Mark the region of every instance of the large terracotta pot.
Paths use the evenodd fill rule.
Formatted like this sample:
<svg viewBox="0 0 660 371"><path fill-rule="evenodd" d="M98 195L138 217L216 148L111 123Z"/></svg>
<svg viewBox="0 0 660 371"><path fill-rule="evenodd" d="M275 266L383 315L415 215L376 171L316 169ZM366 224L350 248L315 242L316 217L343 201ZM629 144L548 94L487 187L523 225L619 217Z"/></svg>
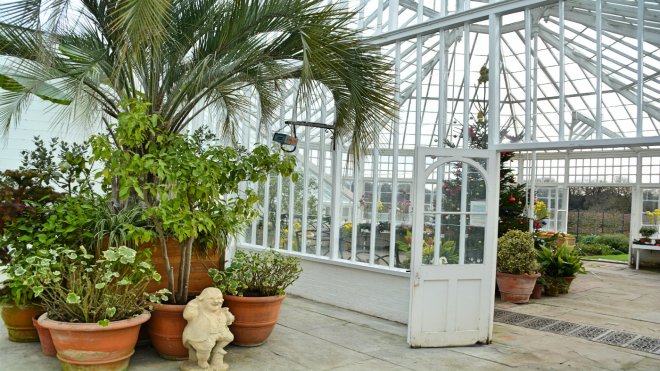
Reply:
<svg viewBox="0 0 660 371"><path fill-rule="evenodd" d="M183 331L187 323L183 316L185 305L163 304L154 305L151 319L148 324L148 331L152 344L161 357L171 360L183 360L188 359L188 350L183 346L182 337Z"/></svg>
<svg viewBox="0 0 660 371"><path fill-rule="evenodd" d="M539 283L536 283L534 286L532 293L530 297L530 298L535 299L540 299L542 298L543 290L543 285Z"/></svg>
<svg viewBox="0 0 660 371"><path fill-rule="evenodd" d="M39 315L35 315L32 319L33 324L38 333L39 339L43 353L49 356L55 356L57 352L56 351L52 338L50 334L50 330L41 326L38 322L39 317L47 315L44 313Z"/></svg>
<svg viewBox="0 0 660 371"><path fill-rule="evenodd" d="M150 317L150 313L146 312L138 316L129 319L111 322L108 326L103 327L95 323L74 323L62 322L49 319L46 315L39 318L39 325L49 329L57 352L57 357L62 363L63 370L102 370L106 371L117 370L127 370L130 358L133 354L141 324L147 321Z"/></svg>
<svg viewBox="0 0 660 371"><path fill-rule="evenodd" d="M514 303L527 303L533 290L536 280L541 275L537 273L533 275L517 275L497 272L496 280L500 290L502 300Z"/></svg>
<svg viewBox="0 0 660 371"><path fill-rule="evenodd" d="M224 265L224 259L222 254L218 251L214 251L207 255L195 247L192 255L190 273L189 290L188 295L192 297L199 295L204 288L213 286L213 282L211 278L207 273L209 268L213 268L222 269ZM148 248L152 251L151 261L157 271L161 274L162 278L160 282L153 281L147 288L147 291L152 292L163 288L167 288L167 275L161 248L158 240L154 240L148 244L141 245L142 248ZM167 250L170 263L174 270L174 281L176 285L178 277L179 265L181 258L181 250L179 242L175 239L171 238L167 240Z"/></svg>
<svg viewBox="0 0 660 371"><path fill-rule="evenodd" d="M39 341L39 336L32 322L32 318L45 312L42 307L35 305L25 305L19 306L12 304L4 304L2 306L1 315L7 329L9 337L9 340L16 342L35 342Z"/></svg>
<svg viewBox="0 0 660 371"><path fill-rule="evenodd" d="M234 336L233 344L244 346L256 346L265 342L272 332L278 320L281 304L286 296L250 297L241 297L229 295L224 295L224 306L229 308L230 311L235 317L233 324L229 327Z"/></svg>

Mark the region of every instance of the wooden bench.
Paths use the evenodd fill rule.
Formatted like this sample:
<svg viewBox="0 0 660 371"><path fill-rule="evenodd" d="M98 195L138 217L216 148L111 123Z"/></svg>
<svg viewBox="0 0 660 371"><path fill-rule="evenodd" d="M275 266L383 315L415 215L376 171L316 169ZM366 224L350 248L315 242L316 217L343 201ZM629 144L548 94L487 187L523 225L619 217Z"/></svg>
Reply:
<svg viewBox="0 0 660 371"><path fill-rule="evenodd" d="M643 250L660 251L660 246L653 245L639 244L632 244L633 253L634 252L636 252L636 256L635 260L636 266L636 270L640 269L639 268L640 252L640 250Z"/></svg>

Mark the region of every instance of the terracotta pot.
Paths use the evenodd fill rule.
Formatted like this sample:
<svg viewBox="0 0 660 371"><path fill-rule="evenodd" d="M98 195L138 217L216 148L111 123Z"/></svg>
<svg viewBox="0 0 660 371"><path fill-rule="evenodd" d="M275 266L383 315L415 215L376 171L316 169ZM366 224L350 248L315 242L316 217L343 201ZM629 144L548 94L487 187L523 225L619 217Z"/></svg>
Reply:
<svg viewBox="0 0 660 371"><path fill-rule="evenodd" d="M38 334L41 347L43 353L49 356L55 356L57 352L56 351L49 329L45 328L38 323L39 317L47 315L44 313L39 315L35 315L32 319L33 324Z"/></svg>
<svg viewBox="0 0 660 371"><path fill-rule="evenodd" d="M574 236L571 236L567 237L561 237L556 240L556 245L557 247L561 247L564 243L565 242L567 243L568 247L574 247L576 244L576 237Z"/></svg>
<svg viewBox="0 0 660 371"><path fill-rule="evenodd" d="M265 342L272 332L278 320L281 304L286 296L250 297L241 297L229 295L224 295L224 306L228 307L230 311L235 317L233 324L229 327L234 336L234 344L242 346L255 346L260 345Z"/></svg>
<svg viewBox="0 0 660 371"><path fill-rule="evenodd" d="M213 286L213 281L207 272L209 268L213 268L222 269L224 265L224 255L217 251L207 255L195 248L192 255L191 262L189 286L189 296L193 297L200 294L203 289L209 287ZM147 288L148 292L156 291L163 288L167 288L167 275L161 248L158 240L155 240L141 246L143 248L148 248L152 251L151 261L157 271L161 274L162 278L160 282L152 281ZM171 238L167 240L167 251L170 264L174 270L174 281L176 285L178 277L178 270L181 257L181 250L179 242L175 239Z"/></svg>
<svg viewBox="0 0 660 371"><path fill-rule="evenodd" d="M133 354L141 324L147 321L150 317L150 313L146 312L138 316L129 319L111 322L108 326L102 327L95 323L71 323L52 320L45 315L39 318L39 325L49 329L57 352L57 358L61 361L63 370L127 370L130 358Z"/></svg>
<svg viewBox="0 0 660 371"><path fill-rule="evenodd" d="M532 293L530 297L530 298L535 299L540 299L542 298L543 290L543 285L536 283L534 286Z"/></svg>
<svg viewBox="0 0 660 371"><path fill-rule="evenodd" d="M148 324L148 331L152 344L161 357L170 360L184 360L188 359L188 350L183 346L182 335L187 322L183 317L184 305L162 304L154 305L151 319Z"/></svg>
<svg viewBox="0 0 660 371"><path fill-rule="evenodd" d="M32 317L40 315L45 312L42 307L33 304L19 306L12 304L4 304L2 307L1 315L7 329L9 337L9 340L16 342L35 342L39 341L39 336L32 322Z"/></svg>
<svg viewBox="0 0 660 371"><path fill-rule="evenodd" d="M536 279L541 275L537 273L533 275L517 275L497 272L496 280L500 290L502 300L514 303L527 303L535 285Z"/></svg>
<svg viewBox="0 0 660 371"><path fill-rule="evenodd" d="M568 293L570 286L572 282L576 277L577 276L570 276L566 277L562 277L565 281L566 283L567 284L560 288L559 292L560 294L564 294Z"/></svg>

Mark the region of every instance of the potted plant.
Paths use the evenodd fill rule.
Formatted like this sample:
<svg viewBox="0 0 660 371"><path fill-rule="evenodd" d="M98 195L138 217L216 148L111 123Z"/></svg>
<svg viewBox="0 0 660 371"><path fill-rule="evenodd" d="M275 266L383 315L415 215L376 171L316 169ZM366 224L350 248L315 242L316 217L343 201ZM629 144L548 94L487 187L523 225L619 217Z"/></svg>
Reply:
<svg viewBox="0 0 660 371"><path fill-rule="evenodd" d="M657 231L656 227L642 226L639 230L640 235L644 238L640 238L640 242L643 243L650 243L651 241L650 237L654 235Z"/></svg>
<svg viewBox="0 0 660 371"><path fill-rule="evenodd" d="M546 291L552 291L557 290L561 293L567 293L571 283L578 273L584 273L586 272L578 252L565 243L557 248L543 247L537 251L537 258L540 265L540 269L544 278ZM556 281L562 281L566 284L560 284Z"/></svg>
<svg viewBox="0 0 660 371"><path fill-rule="evenodd" d="M511 230L498 239L497 260L497 273L496 277L502 300L517 303L524 303L528 302L536 281L539 276L533 237L531 233L517 230Z"/></svg>
<svg viewBox="0 0 660 371"><path fill-rule="evenodd" d="M224 304L236 318L230 328L234 336L234 344L245 346L254 346L262 344L269 337L277 322L281 304L285 297L285 289L299 277L301 272L300 259L296 257L284 255L274 250L268 250L256 253L250 253L237 250L230 266L223 271L210 268L209 273L216 285L224 294Z"/></svg>
<svg viewBox="0 0 660 371"><path fill-rule="evenodd" d="M143 215L153 227L167 288L172 294L168 303L155 306L149 330L153 345L162 356L171 359L186 359L189 353L180 340L186 323L183 317L183 310L191 295L192 259L196 248L223 252L229 238L244 229L260 213L256 204L261 198L251 189L239 190L241 182L264 182L270 172L294 177L295 158L272 153L266 146L258 146L250 152L243 148L226 147L215 145L215 136L201 129L189 136L170 132L162 128L160 115L147 113L151 103L136 99L123 102L124 111L119 114L116 126L111 126L115 136L99 135L91 139L93 158L101 161L105 165L101 173L103 184L108 193L117 188L117 195L122 204L139 204ZM207 281L205 288L213 283L205 270L198 269ZM169 259L176 255L180 258L177 264ZM220 268L217 260L213 267Z"/></svg>
<svg viewBox="0 0 660 371"><path fill-rule="evenodd" d="M39 324L50 331L58 356L64 369L88 370L126 370L138 336L140 325L149 319L151 303L167 299L164 292L148 295L144 291L152 279L159 280L160 276L150 263L148 250L139 252L124 246L106 248L98 258L83 246L73 249L63 246L53 246L49 249L41 249L25 260L25 282L42 302L47 311L38 320Z"/></svg>

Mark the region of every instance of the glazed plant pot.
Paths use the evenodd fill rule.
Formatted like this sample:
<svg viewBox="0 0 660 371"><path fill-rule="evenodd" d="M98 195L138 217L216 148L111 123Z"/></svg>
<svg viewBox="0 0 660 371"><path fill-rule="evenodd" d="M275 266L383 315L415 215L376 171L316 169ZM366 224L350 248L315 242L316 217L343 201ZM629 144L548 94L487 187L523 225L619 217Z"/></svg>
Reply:
<svg viewBox="0 0 660 371"><path fill-rule="evenodd" d="M497 276L496 277L498 286L500 290L502 300L505 301L515 303L527 303L534 288L537 279L541 275L537 273L533 275L517 275L497 272Z"/></svg>
<svg viewBox="0 0 660 371"><path fill-rule="evenodd" d="M49 356L55 356L57 352L56 351L52 338L50 334L50 330L41 326L38 321L39 317L46 316L45 312L44 314L36 315L32 319L33 325L37 331L42 350L43 353Z"/></svg>
<svg viewBox="0 0 660 371"><path fill-rule="evenodd" d="M257 346L263 344L271 334L278 320L281 304L286 295L279 296L257 297L243 297L228 295L224 295L224 304L235 317L233 324L229 327L234 337L233 344L241 346Z"/></svg>
<svg viewBox="0 0 660 371"><path fill-rule="evenodd" d="M39 341L39 337L37 331L34 326L32 321L32 317L41 315L44 311L42 307L35 305L25 305L19 306L12 304L4 304L2 307L1 315L7 329L9 337L9 340L16 342L35 342Z"/></svg>
<svg viewBox="0 0 660 371"><path fill-rule="evenodd" d="M95 323L73 323L50 320L46 314L39 318L39 324L50 331L57 354L57 358L61 361L63 370L102 370L106 371L121 370L127 370L138 337L140 326L150 318L150 313L146 312L129 319L110 322L109 326L103 327Z"/></svg>
<svg viewBox="0 0 660 371"><path fill-rule="evenodd" d="M161 357L170 360L184 360L188 359L188 349L183 346L182 335L187 322L183 317L183 312L186 305L164 304L158 304L154 306L151 319L148 324L148 331L152 344Z"/></svg>

